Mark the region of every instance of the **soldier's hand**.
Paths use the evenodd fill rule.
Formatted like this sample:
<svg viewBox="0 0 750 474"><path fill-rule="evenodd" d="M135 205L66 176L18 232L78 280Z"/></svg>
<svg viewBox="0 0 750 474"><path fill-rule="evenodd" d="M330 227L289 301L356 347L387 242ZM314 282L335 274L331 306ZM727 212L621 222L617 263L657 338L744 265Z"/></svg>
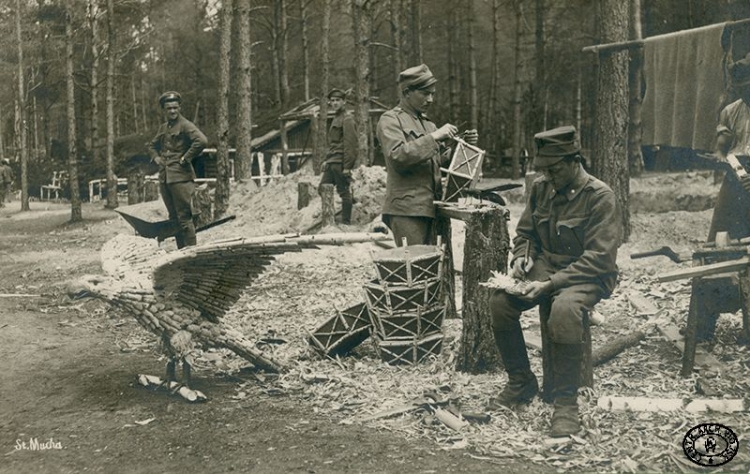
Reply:
<svg viewBox="0 0 750 474"><path fill-rule="evenodd" d="M745 174L740 180L740 182L742 186L745 190L746 192L750 193L750 174Z"/></svg>
<svg viewBox="0 0 750 474"><path fill-rule="evenodd" d="M352 170L350 169L344 169L342 172L343 176L351 178Z"/></svg>
<svg viewBox="0 0 750 474"><path fill-rule="evenodd" d="M160 156L156 156L158 157L155 157L154 161L159 167L163 167L165 166L165 162L164 159Z"/></svg>
<svg viewBox="0 0 750 474"><path fill-rule="evenodd" d="M534 260L530 257L527 258L521 257L514 260L512 264L511 277L518 279L526 279L528 273L534 265Z"/></svg>
<svg viewBox="0 0 750 474"><path fill-rule="evenodd" d="M536 299L544 295L551 293L552 289L552 284L550 280L545 281L533 281L528 283L525 289L524 294L519 296L520 298L525 299L531 301Z"/></svg>
<svg viewBox="0 0 750 474"><path fill-rule="evenodd" d="M181 156L179 161L180 165L184 165L186 161L185 158L184 154L183 156Z"/></svg>
<svg viewBox="0 0 750 474"><path fill-rule="evenodd" d="M471 130L466 130L464 133L464 141L471 145L476 146L478 142L478 131L474 129L469 129Z"/></svg>
<svg viewBox="0 0 750 474"><path fill-rule="evenodd" d="M436 141L440 141L448 139L455 137L458 131L457 127L451 124L445 124L437 130L431 133L431 135Z"/></svg>

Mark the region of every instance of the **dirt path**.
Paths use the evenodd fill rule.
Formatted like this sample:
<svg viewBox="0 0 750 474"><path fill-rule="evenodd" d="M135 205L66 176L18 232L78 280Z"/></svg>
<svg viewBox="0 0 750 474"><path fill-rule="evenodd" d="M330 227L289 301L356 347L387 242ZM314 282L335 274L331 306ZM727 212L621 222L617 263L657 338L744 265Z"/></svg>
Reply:
<svg viewBox="0 0 750 474"><path fill-rule="evenodd" d="M88 306L78 306L64 298L61 283L83 273L96 271L98 257L95 250L112 234L128 230L113 213L92 207L84 207L85 224L73 226L66 224L69 212L66 206L33 203L31 213L19 214L16 203L0 211L0 294L17 293L41 294L41 297L0 297L0 456L0 472L16 473L63 472L306 472L310 473L399 472L551 472L551 469L517 461L491 462L475 458L463 450L443 451L425 439L407 440L395 434L354 425L340 425L314 413L301 397L260 395L238 400L231 398L240 379L198 373L194 387L210 394L211 402L194 405L134 386L136 373L160 374L164 366L151 346L123 352L118 343L137 329L134 321L116 319L105 313L90 313ZM28 449L37 442L52 449Z"/></svg>

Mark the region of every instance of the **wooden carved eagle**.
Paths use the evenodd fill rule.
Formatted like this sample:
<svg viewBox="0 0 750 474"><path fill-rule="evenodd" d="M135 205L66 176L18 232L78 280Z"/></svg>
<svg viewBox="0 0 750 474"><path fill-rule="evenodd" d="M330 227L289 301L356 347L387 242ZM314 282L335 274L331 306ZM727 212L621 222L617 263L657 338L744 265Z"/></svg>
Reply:
<svg viewBox="0 0 750 474"><path fill-rule="evenodd" d="M160 338L169 360L167 364L167 381L174 382L176 362L183 362L183 385L190 384L191 356L196 347L226 347L263 370L278 372L284 369L283 364L270 358L255 348L253 342L222 318L257 276L280 254L315 248L320 245L336 245L390 239L385 234L348 233L305 236L281 235L221 240L168 252L160 248L155 240L135 236L119 235L105 243L101 251L101 262L105 275L84 275L71 290L77 296L87 295L101 298L133 315L143 327Z"/></svg>

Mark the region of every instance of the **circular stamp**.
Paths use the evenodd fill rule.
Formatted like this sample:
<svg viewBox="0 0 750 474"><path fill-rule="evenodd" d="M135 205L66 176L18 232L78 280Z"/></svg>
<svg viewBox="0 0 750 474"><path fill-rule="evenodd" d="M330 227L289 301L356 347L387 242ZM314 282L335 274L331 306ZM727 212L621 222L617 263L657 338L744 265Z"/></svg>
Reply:
<svg viewBox="0 0 750 474"><path fill-rule="evenodd" d="M683 440L683 449L687 457L697 465L709 467L720 466L727 463L733 459L737 452L739 447L738 439L734 432L729 428L723 425L716 423L705 423L696 426L690 429L685 436Z"/></svg>

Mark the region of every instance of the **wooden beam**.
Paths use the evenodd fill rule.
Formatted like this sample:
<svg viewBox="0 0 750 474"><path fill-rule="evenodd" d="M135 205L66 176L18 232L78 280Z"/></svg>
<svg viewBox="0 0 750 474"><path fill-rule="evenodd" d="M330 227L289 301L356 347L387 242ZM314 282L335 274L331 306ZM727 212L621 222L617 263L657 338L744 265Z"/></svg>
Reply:
<svg viewBox="0 0 750 474"><path fill-rule="evenodd" d="M744 257L740 259L700 266L677 270L656 276L659 282L666 282L689 278L699 277L739 271L747 269L750 265L750 257Z"/></svg>
<svg viewBox="0 0 750 474"><path fill-rule="evenodd" d="M679 30L681 31L672 32L660 35L653 36L642 40L635 40L587 46L582 49L583 52L589 52L599 54L618 52L622 50L639 48L643 46L647 40L652 41L660 39L664 39L672 36L686 32L691 30ZM740 21L728 22L725 24L725 28L732 29L745 26L750 24L750 19L738 20ZM710 27L714 25L706 25Z"/></svg>

